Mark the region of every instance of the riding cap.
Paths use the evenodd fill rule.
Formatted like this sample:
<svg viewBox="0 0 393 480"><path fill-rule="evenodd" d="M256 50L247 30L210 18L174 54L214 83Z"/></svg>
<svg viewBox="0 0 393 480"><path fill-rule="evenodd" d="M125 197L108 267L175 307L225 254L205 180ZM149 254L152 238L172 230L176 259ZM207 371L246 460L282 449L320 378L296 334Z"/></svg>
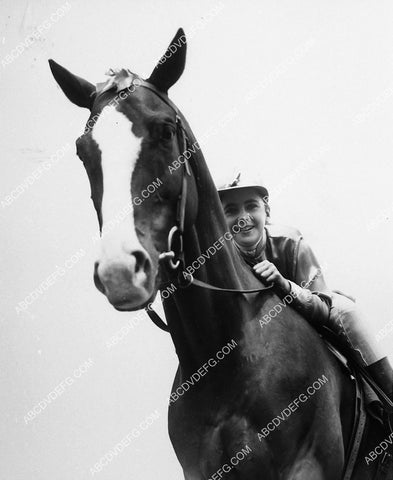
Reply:
<svg viewBox="0 0 393 480"><path fill-rule="evenodd" d="M251 188L257 191L261 195L264 200L268 201L269 195L267 188L260 183L254 180L244 181L240 180L241 172L239 172L235 179L232 182L224 184L223 186L217 188L220 198L221 198L223 193L233 190L238 190L247 188Z"/></svg>

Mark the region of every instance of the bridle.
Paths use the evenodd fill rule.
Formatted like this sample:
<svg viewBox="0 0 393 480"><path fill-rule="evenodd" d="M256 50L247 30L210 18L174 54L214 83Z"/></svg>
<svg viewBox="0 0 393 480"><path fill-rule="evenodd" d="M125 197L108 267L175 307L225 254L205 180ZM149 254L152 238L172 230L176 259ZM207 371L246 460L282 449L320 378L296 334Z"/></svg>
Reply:
<svg viewBox="0 0 393 480"><path fill-rule="evenodd" d="M160 91L152 84L138 77L138 87L143 87L153 92L168 106L174 111L176 120L176 134L180 155L182 155L184 160L179 162L183 164L182 175L182 184L180 193L177 204L176 223L169 231L167 243L167 251L163 251L159 256L159 261L166 264L169 269L175 271L183 270L183 274L187 281L180 281L181 275L178 275L178 283L181 288L186 288L192 285L215 291L240 294L257 293L272 288L273 284L260 288L247 290L223 288L217 287L197 279L187 272L184 271L185 262L184 257L184 244L183 240L188 186L188 179L192 174L188 159L183 156L188 151L189 141L181 119L180 112L167 95ZM165 331L169 331L168 325L164 322L154 310L150 308L145 308L146 312L154 323L160 328ZM178 243L178 248L175 252L175 244Z"/></svg>
<svg viewBox="0 0 393 480"><path fill-rule="evenodd" d="M184 265L184 257L183 240L188 184L188 178L192 175L189 163L187 159L183 157L182 182L181 191L177 203L176 224L170 229L167 242L168 250L163 252L159 256L159 261L166 262L170 269L177 270ZM167 105L175 112L176 124L176 134L179 150L183 154L188 150L189 142L186 132L183 126L179 111L172 101L168 97L167 95L160 91L152 84L139 78L138 87L143 87L153 92ZM176 235L179 248L176 253L174 246L176 242Z"/></svg>

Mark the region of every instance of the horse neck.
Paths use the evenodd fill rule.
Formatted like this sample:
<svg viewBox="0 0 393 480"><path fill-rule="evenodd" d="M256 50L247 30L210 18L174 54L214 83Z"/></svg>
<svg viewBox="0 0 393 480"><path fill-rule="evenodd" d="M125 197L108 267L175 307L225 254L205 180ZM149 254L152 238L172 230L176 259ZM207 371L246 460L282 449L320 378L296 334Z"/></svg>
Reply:
<svg viewBox="0 0 393 480"><path fill-rule="evenodd" d="M167 318L180 363L185 370L194 371L226 345L240 336L242 325L252 316L251 295L215 292L202 288L192 286L185 289L178 289L175 295L164 302ZM261 287L261 283L257 280L240 256L229 237L229 233L218 195L202 154L199 150L191 161L194 175L197 180L198 202L198 214L195 224L184 232L185 269L194 269L194 277L219 287L237 289L249 289Z"/></svg>

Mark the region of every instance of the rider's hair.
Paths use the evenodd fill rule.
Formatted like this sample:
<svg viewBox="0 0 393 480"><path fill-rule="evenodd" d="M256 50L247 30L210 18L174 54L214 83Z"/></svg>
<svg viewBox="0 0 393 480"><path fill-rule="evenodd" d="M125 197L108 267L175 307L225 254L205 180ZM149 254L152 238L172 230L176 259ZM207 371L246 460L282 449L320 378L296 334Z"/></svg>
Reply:
<svg viewBox="0 0 393 480"><path fill-rule="evenodd" d="M267 195L265 196L260 195L260 197L262 200L265 206L266 218L266 223L269 224L270 222L270 216L271 218L270 211L270 206L268 202L269 198Z"/></svg>

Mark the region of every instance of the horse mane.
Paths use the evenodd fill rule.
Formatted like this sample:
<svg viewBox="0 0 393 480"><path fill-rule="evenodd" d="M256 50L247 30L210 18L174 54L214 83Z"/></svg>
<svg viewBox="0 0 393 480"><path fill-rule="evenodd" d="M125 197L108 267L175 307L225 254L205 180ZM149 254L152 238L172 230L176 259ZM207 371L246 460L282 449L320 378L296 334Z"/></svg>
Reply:
<svg viewBox="0 0 393 480"><path fill-rule="evenodd" d="M221 202L217 190L205 159L199 144L188 123L182 114L182 121L187 133L189 144L188 148L191 152L190 163L196 182L199 200L199 209L195 224L195 230L199 240L201 251L211 246L211 237L216 240L226 232L228 232L228 228ZM251 272L249 267L237 249L236 249L231 241L227 241L225 249L229 254L226 262L220 261L221 269L228 269L230 285L235 288L241 288L238 277L240 270L250 274L251 278L255 280L257 286L261 284ZM206 223L206 212L209 212L210 219L208 226ZM213 257L209 262L217 260Z"/></svg>

